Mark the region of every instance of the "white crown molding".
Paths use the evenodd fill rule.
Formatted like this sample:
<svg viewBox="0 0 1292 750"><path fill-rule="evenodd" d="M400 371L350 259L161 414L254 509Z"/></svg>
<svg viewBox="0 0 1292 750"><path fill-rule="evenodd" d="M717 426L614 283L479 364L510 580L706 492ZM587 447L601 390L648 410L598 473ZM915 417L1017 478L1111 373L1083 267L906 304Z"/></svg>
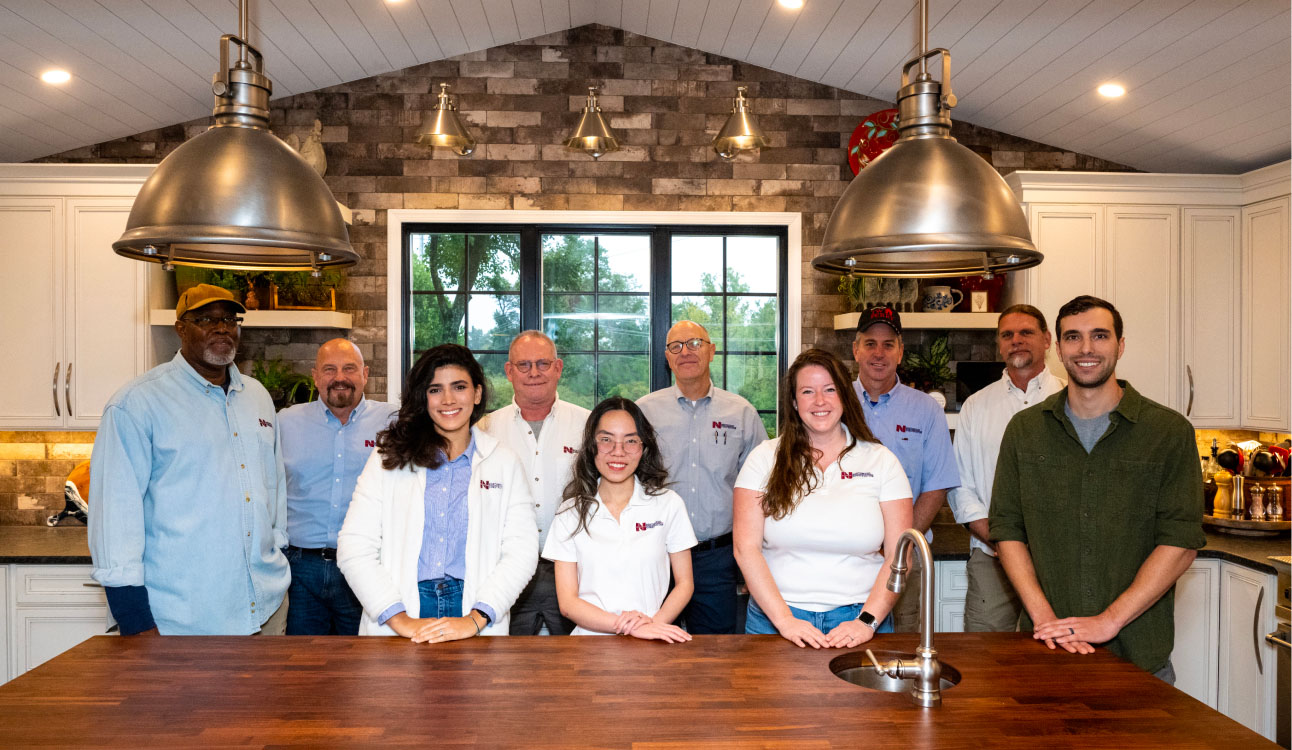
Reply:
<svg viewBox="0 0 1292 750"><path fill-rule="evenodd" d="M43 164L0 164L0 193L16 196L67 196L69 186L74 185L76 195L88 197L134 197L138 193L140 186L155 170L156 164Z"/></svg>
<svg viewBox="0 0 1292 750"><path fill-rule="evenodd" d="M392 209L387 212L387 401L398 402L402 389L402 342L398 340L403 328L400 318L402 307L401 291L404 259L402 251L403 226L408 223L465 223L520 224L525 223L611 225L710 225L781 226L787 228L787 296L785 303L787 338L784 349L789 358L796 357L801 349L802 301L802 214L790 212L688 212L588 211Z"/></svg>
<svg viewBox="0 0 1292 750"><path fill-rule="evenodd" d="M1034 171L1017 171L1006 176L1005 180L1021 203L1101 204L1114 203L1155 205L1159 204L1221 206L1240 206L1287 194L1292 183L1289 173L1290 162L1283 162L1240 175Z"/></svg>

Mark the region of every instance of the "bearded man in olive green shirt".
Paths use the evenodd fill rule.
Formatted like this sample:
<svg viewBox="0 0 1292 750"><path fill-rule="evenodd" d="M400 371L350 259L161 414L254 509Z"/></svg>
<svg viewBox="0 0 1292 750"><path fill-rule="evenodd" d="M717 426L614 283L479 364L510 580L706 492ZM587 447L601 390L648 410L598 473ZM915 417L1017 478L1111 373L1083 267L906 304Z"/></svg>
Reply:
<svg viewBox="0 0 1292 750"><path fill-rule="evenodd" d="M1034 638L1076 654L1092 653L1098 644L1172 684L1175 676L1170 662L1174 633L1173 587L1206 541L1201 526L1203 494L1192 425L1180 414L1139 395L1127 382L1114 379L1116 363L1124 351L1121 316L1109 302L1083 295L1062 306L1057 317L1058 352L1070 379L1066 389L1013 417L1003 437L991 502L990 533L1004 567L1026 610L1023 627L1033 627Z"/></svg>

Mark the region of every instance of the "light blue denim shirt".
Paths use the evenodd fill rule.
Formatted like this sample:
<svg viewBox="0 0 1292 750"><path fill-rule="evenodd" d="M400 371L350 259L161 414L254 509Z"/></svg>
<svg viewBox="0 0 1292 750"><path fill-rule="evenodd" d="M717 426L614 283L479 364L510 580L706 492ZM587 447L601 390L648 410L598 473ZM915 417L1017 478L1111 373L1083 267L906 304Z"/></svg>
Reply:
<svg viewBox="0 0 1292 750"><path fill-rule="evenodd" d="M114 395L105 408L92 453L89 523L89 540L94 579L109 587L146 586L155 623L162 634L248 634L256 632L282 603L291 577L287 561L280 548L286 545L286 490L272 401L263 386L231 367L228 392L204 379L180 355L133 380Z"/></svg>
<svg viewBox="0 0 1292 750"><path fill-rule="evenodd" d="M888 392L880 395L873 402L859 380L853 380L854 389L862 405L866 423L877 439L897 456L908 479L915 500L925 491L955 488L960 484L958 468L954 454L945 413L932 397L899 382Z"/></svg>
<svg viewBox="0 0 1292 750"><path fill-rule="evenodd" d="M375 446L377 433L387 428L398 410L398 405L362 398L352 411L346 424L342 424L321 400L289 407L278 414L278 426L287 483L287 527L290 544L303 548L336 548L338 532L345 518L358 478Z"/></svg>

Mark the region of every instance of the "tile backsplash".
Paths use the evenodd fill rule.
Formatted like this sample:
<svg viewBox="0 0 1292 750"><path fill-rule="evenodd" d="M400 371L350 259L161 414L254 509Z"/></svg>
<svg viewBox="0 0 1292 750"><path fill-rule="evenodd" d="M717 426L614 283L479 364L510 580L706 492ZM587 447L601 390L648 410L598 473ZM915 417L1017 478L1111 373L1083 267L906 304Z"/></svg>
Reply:
<svg viewBox="0 0 1292 750"><path fill-rule="evenodd" d="M63 487L68 474L79 463L90 458L96 433L88 431L64 432L20 431L0 431L0 525L43 525L47 517L64 508ZM75 520L66 520L64 524L76 524Z"/></svg>

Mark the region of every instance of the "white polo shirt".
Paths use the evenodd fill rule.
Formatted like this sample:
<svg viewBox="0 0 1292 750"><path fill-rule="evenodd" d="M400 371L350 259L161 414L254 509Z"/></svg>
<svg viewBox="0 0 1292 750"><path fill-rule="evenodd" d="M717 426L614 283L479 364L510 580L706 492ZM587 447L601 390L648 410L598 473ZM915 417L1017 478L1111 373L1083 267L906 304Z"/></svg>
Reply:
<svg viewBox="0 0 1292 750"><path fill-rule="evenodd" d="M530 426L522 417L519 408L514 402L482 418L478 427L508 447L520 458L535 507L540 549L546 540L554 515L562 500L562 491L571 478L572 468L582 442L582 433L590 411L578 405L562 401L558 398L544 420L537 441Z"/></svg>
<svg viewBox="0 0 1292 750"><path fill-rule="evenodd" d="M585 530L576 531L579 516L571 504L566 504L556 516L542 553L545 559L576 563L579 583L579 597L604 611L617 614L631 609L652 616L659 610L668 591L671 569L668 555L695 547L697 542L681 497L670 489L652 497L646 494L635 478L633 494L617 521L604 505L598 502ZM576 626L574 635L606 635Z"/></svg>
<svg viewBox="0 0 1292 750"><path fill-rule="evenodd" d="M910 502L911 488L898 458L880 443L860 442L823 472L817 469L818 485L783 519L764 518L762 551L776 585L788 605L809 611L820 612L865 601L883 565L884 522L879 503L903 500ZM741 470L735 487L762 493L771 474L780 437L757 446Z"/></svg>

